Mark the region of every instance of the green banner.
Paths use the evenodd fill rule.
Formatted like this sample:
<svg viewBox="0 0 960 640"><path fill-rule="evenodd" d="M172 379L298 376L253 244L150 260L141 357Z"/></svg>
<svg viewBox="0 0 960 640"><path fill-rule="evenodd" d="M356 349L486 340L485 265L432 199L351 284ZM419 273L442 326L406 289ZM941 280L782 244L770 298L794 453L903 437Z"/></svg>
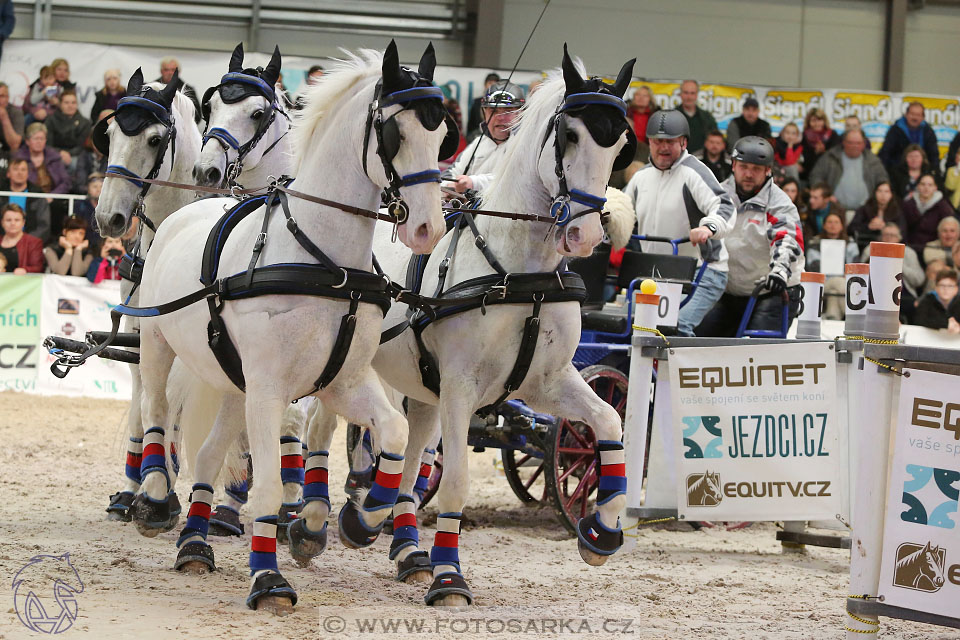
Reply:
<svg viewBox="0 0 960 640"><path fill-rule="evenodd" d="M5 274L0 276L0 390L32 391L36 387L37 369L40 358L40 319L42 284L43 280L42 275L13 275Z"/></svg>

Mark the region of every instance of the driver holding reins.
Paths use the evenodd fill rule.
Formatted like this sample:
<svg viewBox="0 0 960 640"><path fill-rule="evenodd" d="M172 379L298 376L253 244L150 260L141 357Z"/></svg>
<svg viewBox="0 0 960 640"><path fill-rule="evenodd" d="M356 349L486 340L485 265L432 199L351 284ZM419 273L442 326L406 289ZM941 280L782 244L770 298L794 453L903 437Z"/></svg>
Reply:
<svg viewBox="0 0 960 640"><path fill-rule="evenodd" d="M464 193L469 190L480 191L491 183L493 178L493 164L491 160L499 146L509 138L512 127L525 100L524 91L517 85L505 80L491 85L481 101L483 120L481 124L481 134L465 148L456 161L443 175L444 182L442 186L455 189L459 193Z"/></svg>

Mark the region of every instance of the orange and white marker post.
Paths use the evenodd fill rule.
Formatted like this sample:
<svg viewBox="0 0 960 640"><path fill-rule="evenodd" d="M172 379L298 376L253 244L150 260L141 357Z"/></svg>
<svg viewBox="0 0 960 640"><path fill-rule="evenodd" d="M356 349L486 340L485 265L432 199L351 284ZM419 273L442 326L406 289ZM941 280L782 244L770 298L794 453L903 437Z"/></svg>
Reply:
<svg viewBox="0 0 960 640"><path fill-rule="evenodd" d="M813 272L802 272L801 277L801 287L802 291L800 311L798 315L796 338L801 339L820 339L822 315L824 307L824 294L825 274Z"/></svg>
<svg viewBox="0 0 960 640"><path fill-rule="evenodd" d="M862 337L864 333L867 310L870 265L865 263L853 263L845 265L845 317L844 334L848 337L858 336Z"/></svg>

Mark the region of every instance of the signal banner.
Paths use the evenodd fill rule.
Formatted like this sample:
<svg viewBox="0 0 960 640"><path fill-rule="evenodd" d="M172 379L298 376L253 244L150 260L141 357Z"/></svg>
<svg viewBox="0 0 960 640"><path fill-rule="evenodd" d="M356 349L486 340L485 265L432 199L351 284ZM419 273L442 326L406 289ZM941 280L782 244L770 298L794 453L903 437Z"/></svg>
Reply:
<svg viewBox="0 0 960 640"><path fill-rule="evenodd" d="M669 354L675 461L678 467L678 508L681 518L697 521L831 520L845 511L841 473L846 473L846 451L841 450L838 434L843 419L838 410L835 355L829 343L673 348Z"/></svg>
<svg viewBox="0 0 960 640"><path fill-rule="evenodd" d="M887 604L960 619L960 524L958 505L960 490L960 376L908 369L909 377L902 377L892 462L888 484L880 580L878 593Z"/></svg>

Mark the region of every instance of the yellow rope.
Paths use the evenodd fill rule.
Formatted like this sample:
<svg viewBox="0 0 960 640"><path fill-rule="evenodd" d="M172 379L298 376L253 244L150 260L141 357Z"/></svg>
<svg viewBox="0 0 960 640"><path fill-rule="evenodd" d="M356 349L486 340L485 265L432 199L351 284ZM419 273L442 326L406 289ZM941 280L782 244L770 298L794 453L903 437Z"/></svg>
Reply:
<svg viewBox="0 0 960 640"><path fill-rule="evenodd" d="M646 520L640 520L635 524L622 529L625 537L638 538L638 534L630 534L625 532L635 529L638 529L642 525L653 524L676 520L676 517L665 517L665 518Z"/></svg>
<svg viewBox="0 0 960 640"><path fill-rule="evenodd" d="M901 370L868 357L864 356L864 359L880 367L888 370L897 375L903 376L904 374ZM865 344L894 345L899 344L899 340L895 340L877 339L862 337L862 339ZM860 339L861 337L857 335L856 339Z"/></svg>
<svg viewBox="0 0 960 640"><path fill-rule="evenodd" d="M665 345L668 347L671 346L666 336L662 332L655 328L645 327L634 324L632 327L634 330L652 333L658 336L663 340Z"/></svg>
<svg viewBox="0 0 960 640"><path fill-rule="evenodd" d="M865 619L847 611L847 615L851 618L867 626L875 627L876 628L866 630L854 629L847 626L844 627L845 630L850 632L864 634L877 634L879 630L879 622ZM847 598L863 600L877 599L876 597L865 594L863 595L854 595L850 594Z"/></svg>

